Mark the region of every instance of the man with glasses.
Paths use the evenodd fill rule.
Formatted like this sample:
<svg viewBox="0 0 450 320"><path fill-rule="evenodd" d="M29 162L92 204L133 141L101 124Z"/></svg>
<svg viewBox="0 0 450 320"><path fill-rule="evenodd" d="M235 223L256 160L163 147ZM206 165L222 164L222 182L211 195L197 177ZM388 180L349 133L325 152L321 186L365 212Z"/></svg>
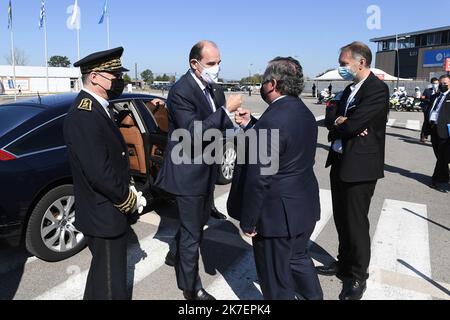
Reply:
<svg viewBox="0 0 450 320"><path fill-rule="evenodd" d="M92 54L73 65L81 68L83 88L75 100L66 118L64 128L64 136L68 149L68 153L72 171L76 204L76 228L85 235L88 247L92 254L92 259L84 295L84 300L124 300L129 298L127 291L127 236L128 224L126 215L137 210L141 213L147 202L140 191L139 194L132 184L129 166L127 147L114 120L114 113L108 100L119 98L124 88L122 73L129 70L122 67L121 58L124 49L122 47Z"/></svg>

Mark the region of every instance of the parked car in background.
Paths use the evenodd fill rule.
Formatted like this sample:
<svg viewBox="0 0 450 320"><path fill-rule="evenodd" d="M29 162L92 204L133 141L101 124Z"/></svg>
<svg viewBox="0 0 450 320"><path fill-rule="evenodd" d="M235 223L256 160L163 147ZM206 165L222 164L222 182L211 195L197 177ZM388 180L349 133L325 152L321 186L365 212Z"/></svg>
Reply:
<svg viewBox="0 0 450 320"><path fill-rule="evenodd" d="M0 195L0 239L23 240L29 252L46 261L59 261L72 256L85 247L84 236L74 227L76 204L66 146L63 137L63 125L65 117L76 96L75 94L65 94L30 100L0 106ZM125 94L120 98L113 101L117 123L129 149L130 169L139 190L143 190L150 203L153 198L161 196L161 192L152 187L154 180L161 167L165 147L167 143L168 121L168 112L166 107L152 103L155 96L140 94ZM223 158L218 183L225 184L231 182L236 156L233 145L224 141Z"/></svg>

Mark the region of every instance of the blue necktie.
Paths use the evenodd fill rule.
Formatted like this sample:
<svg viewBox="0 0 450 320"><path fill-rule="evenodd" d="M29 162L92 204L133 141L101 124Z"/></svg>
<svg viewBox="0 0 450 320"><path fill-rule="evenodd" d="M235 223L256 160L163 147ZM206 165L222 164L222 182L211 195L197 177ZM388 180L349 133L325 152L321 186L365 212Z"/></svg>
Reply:
<svg viewBox="0 0 450 320"><path fill-rule="evenodd" d="M214 106L209 98L209 97L210 96L214 101L213 91L211 87L209 86L204 89L206 100L207 98L208 104L209 104L212 111L215 112L215 106ZM208 93L209 95L208 97Z"/></svg>
<svg viewBox="0 0 450 320"><path fill-rule="evenodd" d="M436 103L432 111L433 112L437 112L439 111L439 107L443 100L446 96L446 95L442 93L439 98L438 98Z"/></svg>

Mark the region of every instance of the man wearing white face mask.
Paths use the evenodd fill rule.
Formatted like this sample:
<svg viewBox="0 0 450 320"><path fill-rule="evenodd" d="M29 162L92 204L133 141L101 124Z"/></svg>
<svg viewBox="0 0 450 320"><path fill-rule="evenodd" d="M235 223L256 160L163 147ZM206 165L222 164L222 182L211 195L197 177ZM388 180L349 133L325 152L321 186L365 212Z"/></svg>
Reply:
<svg viewBox="0 0 450 320"><path fill-rule="evenodd" d="M165 150L164 164L155 183L156 186L176 196L176 201L179 213L180 223L180 228L176 236L177 248L175 256L175 267L178 286L187 300L214 300L212 296L204 290L198 273L199 247L203 237L203 229L210 216L212 205L214 188L218 172L218 165L194 162L199 148L201 152L208 146L208 142L197 142L194 137L198 135L197 127L194 131L194 122L201 122L201 134L210 129L216 129L223 131L234 127L227 112L233 113L242 106L241 96L229 96L226 102L223 92L214 91L213 86L218 81L221 59L219 50L213 42L207 41L201 41L192 48L189 58L190 69L170 90L167 102L167 107L169 111L169 135L168 144ZM172 141L175 130L183 129L190 134L191 163L176 164L174 159L178 154L173 150L179 143L179 139Z"/></svg>
<svg viewBox="0 0 450 320"><path fill-rule="evenodd" d="M330 174L334 218L339 239L338 261L329 266L317 267L317 273L324 275L337 275L343 282L343 288L339 296L340 300L357 300L361 299L366 288L367 273L370 260L370 240L368 215L371 201L378 179L384 178L385 142L386 125L389 106L389 90L385 83L376 77L370 70L372 59L372 54L370 50L364 43L354 42L341 49L339 74L346 80L353 81L345 90L338 106L334 111L327 113L326 126L330 130L329 139L332 144L326 167L332 166Z"/></svg>

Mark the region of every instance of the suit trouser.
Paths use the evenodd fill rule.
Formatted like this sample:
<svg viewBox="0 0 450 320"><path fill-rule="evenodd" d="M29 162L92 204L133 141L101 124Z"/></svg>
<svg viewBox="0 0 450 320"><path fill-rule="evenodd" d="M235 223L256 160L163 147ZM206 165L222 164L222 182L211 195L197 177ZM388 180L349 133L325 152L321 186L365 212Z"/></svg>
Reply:
<svg viewBox="0 0 450 320"><path fill-rule="evenodd" d="M317 274L307 248L308 243L313 230L312 229L294 238L265 238L259 235L253 238L253 247L257 272L264 298L267 300L294 300L299 293L306 300L323 300L323 294Z"/></svg>
<svg viewBox="0 0 450 320"><path fill-rule="evenodd" d="M445 182L445 183L449 182L449 169L448 165L449 159L447 159L447 154L450 147L450 143L448 139L443 139L438 136L437 130L437 126L435 124L431 130L431 139L434 152L437 159L436 165L434 171L432 178L433 182L437 183L441 182Z"/></svg>
<svg viewBox="0 0 450 320"><path fill-rule="evenodd" d="M375 189L377 181L373 181L354 183L348 183L341 180L340 175L340 168L341 164L340 160L336 160L331 169L330 175L334 218L339 240L338 260L339 266L339 277L348 278L354 278L360 280L366 280L369 276L367 272L369 266L371 253L370 234L370 225L368 217L371 202Z"/></svg>
<svg viewBox="0 0 450 320"><path fill-rule="evenodd" d="M86 236L87 243L88 247L92 254L92 260L88 275L84 296L84 300L127 300L130 298L127 290L127 233L115 238L101 238Z"/></svg>
<svg viewBox="0 0 450 320"><path fill-rule="evenodd" d="M192 292L196 291L202 288L202 284L199 275L199 249L203 236L203 228L207 223L210 216L213 195L211 192L209 196L177 196L176 201L178 208L180 223L180 227L176 237L177 248L176 253L176 259L175 268L178 286L180 290L186 290Z"/></svg>

